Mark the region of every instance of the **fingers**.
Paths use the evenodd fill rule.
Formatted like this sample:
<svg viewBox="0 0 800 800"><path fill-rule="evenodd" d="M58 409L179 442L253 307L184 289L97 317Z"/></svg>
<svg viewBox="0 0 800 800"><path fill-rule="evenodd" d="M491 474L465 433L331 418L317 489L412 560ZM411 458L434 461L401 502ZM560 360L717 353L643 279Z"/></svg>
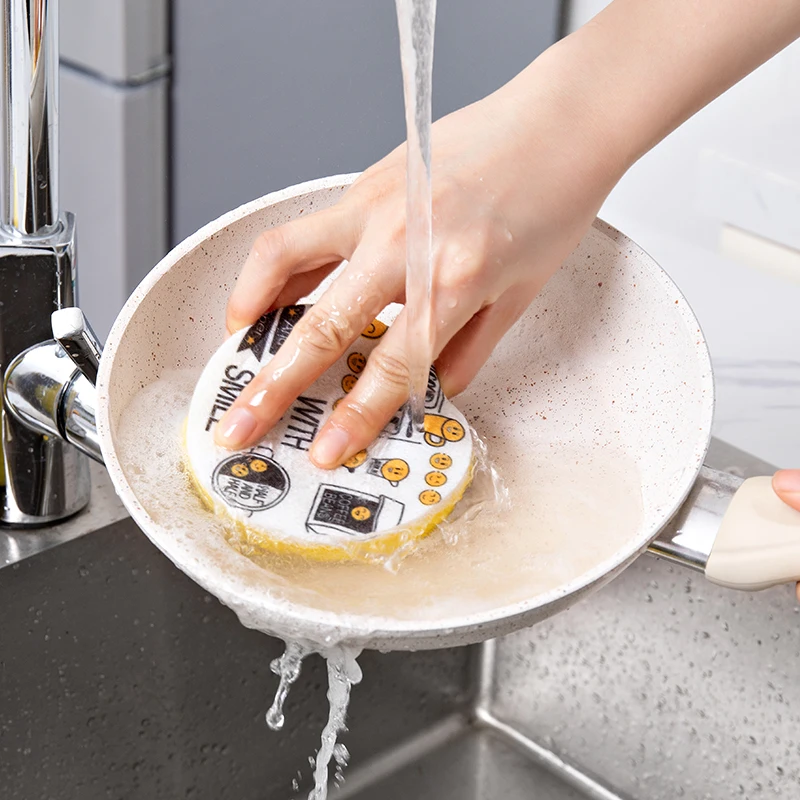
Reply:
<svg viewBox="0 0 800 800"><path fill-rule="evenodd" d="M309 309L294 327L286 341L272 360L248 385L217 426L216 443L224 447L238 449L246 447L262 438L277 422L295 399L337 360L385 306L392 302L402 289L403 270L396 265L384 265L376 261L368 263L370 256L360 257L357 251L347 267L328 289L318 303Z"/></svg>
<svg viewBox="0 0 800 800"><path fill-rule="evenodd" d="M312 271L332 263L336 264L350 257L356 246L358 234L357 214L341 203L330 208L263 232L256 240L229 299L226 316L226 326L230 334L254 323L275 301L291 276Z"/></svg>
<svg viewBox="0 0 800 800"><path fill-rule="evenodd" d="M772 484L773 488L777 495L788 505L800 511L800 470L780 470L773 475ZM800 582L796 586L796 594L799 603L800 601Z"/></svg>
<svg viewBox="0 0 800 800"><path fill-rule="evenodd" d="M526 292L518 286L503 295L492 305L482 309L469 320L453 337L442 351L436 361L436 368L445 396L452 397L463 391L474 378L491 355L496 346L525 310L533 297L533 290Z"/></svg>
<svg viewBox="0 0 800 800"><path fill-rule="evenodd" d="M775 473L772 480L773 489L784 502L790 506L800 511L800 470L782 470Z"/></svg>
<svg viewBox="0 0 800 800"><path fill-rule="evenodd" d="M409 364L406 352L406 313L401 313L370 355L365 369L352 390L339 404L328 421L316 437L309 454L311 459L317 466L328 469L338 466L354 454L365 448L374 441L395 413L407 400L409 392Z"/></svg>
<svg viewBox="0 0 800 800"><path fill-rule="evenodd" d="M310 451L310 459L321 468L334 468L373 442L409 396L409 344L407 338L408 314L403 310L368 358L367 365L352 390L340 403L326 424L319 433ZM434 358L452 335L466 324L477 309L468 305L466 299L459 307L434 310L434 318L438 320L434 354Z"/></svg>
<svg viewBox="0 0 800 800"><path fill-rule="evenodd" d="M311 294L328 275L340 266L340 263L330 263L311 271L292 275L271 305L267 310L275 309L297 304L299 300Z"/></svg>

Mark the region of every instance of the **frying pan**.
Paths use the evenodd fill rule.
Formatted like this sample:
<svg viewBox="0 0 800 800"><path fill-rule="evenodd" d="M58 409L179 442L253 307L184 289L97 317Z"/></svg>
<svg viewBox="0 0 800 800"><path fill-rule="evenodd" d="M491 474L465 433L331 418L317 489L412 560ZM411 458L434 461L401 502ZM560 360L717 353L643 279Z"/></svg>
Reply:
<svg viewBox="0 0 800 800"><path fill-rule="evenodd" d="M231 547L220 530L175 498L175 483L159 499L157 474L144 489L140 473L159 468L158 443L144 422L132 432L126 418L138 393L178 370L200 370L221 341L225 304L245 256L258 232L335 203L356 176L336 176L306 183L271 194L224 215L181 243L159 263L131 296L115 322L104 351L98 377L98 431L104 459L118 495L145 534L177 566L237 613L243 624L283 638L297 638L322 646L339 642L380 650L434 648L466 644L503 635L551 616L608 582L643 552L671 520L702 517L714 545L706 571L711 580L741 588L757 588L800 578L800 515L779 503L765 478L743 484L701 470L710 438L714 401L713 375L706 343L697 320L676 286L650 257L622 234L598 220L457 402L487 443L489 456L508 481L512 511L492 526L492 510L484 515L484 532L469 544L471 522L460 542L442 544L417 559L423 572L427 561L443 564L462 547L472 554L460 582L436 567L443 585L453 579L454 596L426 603L426 592L436 593L437 577L414 583L409 594L381 604L381 576L355 571L349 578L369 597L353 607L292 591L293 575L303 577L303 568L270 571ZM501 568L481 562L480 554L513 542L537 568L523 575L513 590L482 591L477 575ZM675 549L683 548L689 532L673 521ZM306 582L326 584L334 574L322 571ZM587 496L594 498L578 517L569 517ZM494 574L494 588L515 582ZM399 579L384 570L387 588ZM547 523L535 515L547 507ZM560 521L576 531L558 530Z"/></svg>

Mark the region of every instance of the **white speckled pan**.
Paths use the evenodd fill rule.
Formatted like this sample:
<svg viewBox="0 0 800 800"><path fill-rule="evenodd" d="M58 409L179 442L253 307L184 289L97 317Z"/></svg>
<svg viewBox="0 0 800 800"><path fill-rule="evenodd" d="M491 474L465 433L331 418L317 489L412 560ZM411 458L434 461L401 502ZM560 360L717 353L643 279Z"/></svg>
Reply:
<svg viewBox="0 0 800 800"><path fill-rule="evenodd" d="M118 493L147 536L181 569L238 613L244 624L279 635L291 634L315 641L346 640L362 646L384 649L417 649L464 644L504 634L554 614L615 575L643 551L685 499L701 467L710 436L714 399L711 363L698 322L678 289L651 258L623 235L599 221L509 335L459 404L469 418L492 419L483 433L492 442L512 434L533 452L546 434L548 441L576 447L622 449L641 477L642 513L639 528L613 555L584 569L575 579L524 600L471 615L446 614L440 619L380 619L335 614L275 600L265 588L259 568L229 547L220 537L207 537L176 520L154 519L133 491L114 444L118 426L133 395L171 369L202 366L219 344L226 299L257 232L336 202L354 176L339 176L307 183L264 197L225 215L180 244L146 278L126 304L112 330L100 365L98 426L105 460Z"/></svg>

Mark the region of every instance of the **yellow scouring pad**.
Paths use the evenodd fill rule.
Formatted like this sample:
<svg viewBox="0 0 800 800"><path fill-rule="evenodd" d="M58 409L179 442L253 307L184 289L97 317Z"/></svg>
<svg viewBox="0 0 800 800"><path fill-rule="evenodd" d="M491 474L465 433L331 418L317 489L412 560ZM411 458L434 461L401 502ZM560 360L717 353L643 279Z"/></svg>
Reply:
<svg viewBox="0 0 800 800"><path fill-rule="evenodd" d="M340 399L352 389L388 326L376 319L342 357L295 402L263 442L243 452L231 452L214 445L215 426L242 390L272 358L308 306L290 306L266 314L252 326L230 337L213 356L200 377L191 402L185 429L187 464L193 480L205 502L218 514L228 518L254 551L296 553L320 560L356 559L390 554L407 541L425 536L453 510L472 478L473 444L467 420L443 394L435 371L431 369L425 403L424 431L416 429L405 407L391 420L376 443L333 471L316 468L307 457L312 441Z"/></svg>

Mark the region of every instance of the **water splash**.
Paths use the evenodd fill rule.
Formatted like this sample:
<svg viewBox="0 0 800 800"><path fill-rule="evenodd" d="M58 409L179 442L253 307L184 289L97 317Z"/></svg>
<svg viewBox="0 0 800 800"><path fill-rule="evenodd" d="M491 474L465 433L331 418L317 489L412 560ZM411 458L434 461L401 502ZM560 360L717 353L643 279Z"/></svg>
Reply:
<svg viewBox="0 0 800 800"><path fill-rule="evenodd" d="M336 764L334 779L335 786L340 787L344 782L344 770L348 765L350 758L350 754L346 746L338 741L333 750L333 758Z"/></svg>
<svg viewBox="0 0 800 800"><path fill-rule="evenodd" d="M326 800L328 793L328 769L332 758L337 765L337 774L341 774L341 770L346 765L349 755L345 745L336 742L339 735L346 731L345 721L352 687L361 681L362 673L357 661L361 651L352 647L338 646L324 653L327 662L329 686L327 695L330 707L329 717L321 737L321 745L316 757L316 765L314 771L315 786L308 796L309 800Z"/></svg>
<svg viewBox="0 0 800 800"><path fill-rule="evenodd" d="M337 738L347 730L345 723L352 687L361 681L362 673L357 661L361 649L344 646L337 646L319 652L327 662L328 684L329 717L321 735L321 744L316 756L309 756L308 763L313 771L314 787L308 795L309 800L326 800L328 793L329 769L332 760L336 766L334 779L336 786L343 783L343 772L350 759L349 749ZM294 640L285 642L285 653L271 663L271 671L280 677L280 683L272 706L266 715L267 724L272 730L279 731L285 723L283 708L291 686L299 678L303 660L314 651L309 644ZM300 774L292 780L292 790L298 792Z"/></svg>

